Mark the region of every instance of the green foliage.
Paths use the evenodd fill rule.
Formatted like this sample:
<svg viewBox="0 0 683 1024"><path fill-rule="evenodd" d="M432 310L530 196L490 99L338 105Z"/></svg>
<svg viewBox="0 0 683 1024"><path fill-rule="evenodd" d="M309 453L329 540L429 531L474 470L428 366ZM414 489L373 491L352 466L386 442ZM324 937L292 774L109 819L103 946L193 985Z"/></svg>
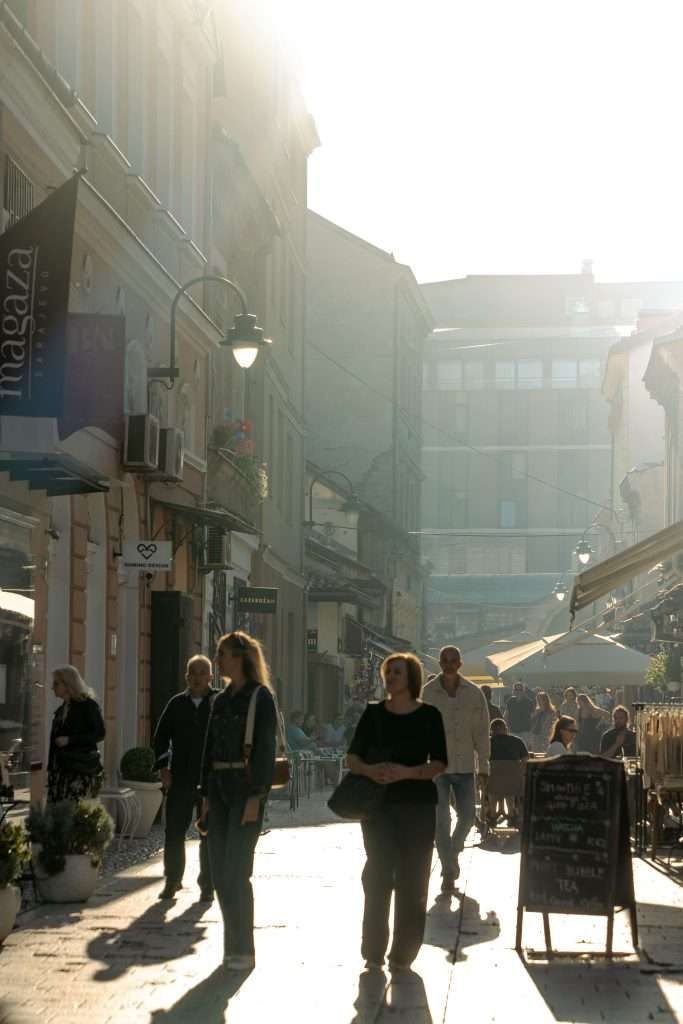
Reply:
<svg viewBox="0 0 683 1024"><path fill-rule="evenodd" d="M96 801L82 799L76 802L68 800L47 804L44 809L34 806L30 809L27 825L31 843L41 844L42 848L39 857L40 864L51 877L64 869L66 856L70 854L89 854L94 866L101 862L103 852L111 841L113 834L113 821L102 805Z"/></svg>
<svg viewBox="0 0 683 1024"><path fill-rule="evenodd" d="M146 747L134 747L125 752L120 763L120 772L123 780L152 783L158 781L158 774L154 768L156 758L153 749Z"/></svg>
<svg viewBox="0 0 683 1024"><path fill-rule="evenodd" d="M21 873L23 864L30 859L30 850L23 824L7 822L0 826L0 888L5 887L14 881Z"/></svg>
<svg viewBox="0 0 683 1024"><path fill-rule="evenodd" d="M661 687L666 685L669 677L669 654L665 651L661 651L651 658L650 664L645 674L644 678L646 685Z"/></svg>

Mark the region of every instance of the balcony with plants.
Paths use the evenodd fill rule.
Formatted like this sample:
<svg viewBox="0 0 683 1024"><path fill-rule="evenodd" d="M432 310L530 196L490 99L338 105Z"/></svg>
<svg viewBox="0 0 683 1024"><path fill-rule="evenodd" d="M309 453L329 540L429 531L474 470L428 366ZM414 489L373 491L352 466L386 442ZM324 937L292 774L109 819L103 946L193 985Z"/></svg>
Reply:
<svg viewBox="0 0 683 1024"><path fill-rule="evenodd" d="M260 504L268 494L268 476L267 467L255 453L252 422L247 419L235 419L219 425L214 429L209 450L209 471L208 475L209 501L239 516L252 525L257 526Z"/></svg>

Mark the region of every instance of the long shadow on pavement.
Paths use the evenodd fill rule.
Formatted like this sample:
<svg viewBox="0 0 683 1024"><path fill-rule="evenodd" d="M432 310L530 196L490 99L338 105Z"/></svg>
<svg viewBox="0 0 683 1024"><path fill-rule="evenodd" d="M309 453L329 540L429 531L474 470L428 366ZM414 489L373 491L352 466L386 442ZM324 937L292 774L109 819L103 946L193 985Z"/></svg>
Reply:
<svg viewBox="0 0 683 1024"><path fill-rule="evenodd" d="M207 927L198 922L207 909L206 904L196 903L191 905L171 922L166 922L166 914L173 904L155 902L124 929L104 925L98 935L88 944L87 953L90 959L99 961L106 965L95 974L95 980L107 982L120 977L131 967L138 964L166 963L172 960L186 956L204 939Z"/></svg>
<svg viewBox="0 0 683 1024"><path fill-rule="evenodd" d="M237 992L248 976L248 972L239 973L228 971L220 965L206 978L180 998L178 1002L167 1010L154 1011L149 1018L150 1024L156 1024L163 1021L167 1024L182 1024L187 1021L196 1024L224 1024L225 1012L230 1000Z"/></svg>
<svg viewBox="0 0 683 1024"><path fill-rule="evenodd" d="M495 914L489 913L482 919L479 902L464 894L459 893L453 897L439 896L428 912L424 943L447 950L452 961L463 958L462 954L465 947L493 941L499 936L500 924Z"/></svg>
<svg viewBox="0 0 683 1024"><path fill-rule="evenodd" d="M525 968L556 1020L579 1019L586 1024L602 1024L606 1022L659 1020L665 1022L677 1019L660 986L659 979L666 974L680 975L683 971L683 909L661 904L637 903L641 953L625 961L616 960L611 963L603 958L591 960L589 956L571 958L563 957L553 961L524 959Z"/></svg>

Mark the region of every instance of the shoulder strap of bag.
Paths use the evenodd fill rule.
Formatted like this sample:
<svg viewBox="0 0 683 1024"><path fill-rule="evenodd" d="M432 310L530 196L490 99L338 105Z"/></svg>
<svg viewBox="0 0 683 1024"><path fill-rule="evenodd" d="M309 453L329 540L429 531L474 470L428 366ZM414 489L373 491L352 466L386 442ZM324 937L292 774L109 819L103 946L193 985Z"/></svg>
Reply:
<svg viewBox="0 0 683 1024"><path fill-rule="evenodd" d="M253 741L255 724L256 704L261 687L260 683L254 690L251 696L247 716L243 749L245 762L248 762L253 748ZM270 693L275 706L277 735L276 756L285 758L287 748L283 717L279 709L276 694Z"/></svg>

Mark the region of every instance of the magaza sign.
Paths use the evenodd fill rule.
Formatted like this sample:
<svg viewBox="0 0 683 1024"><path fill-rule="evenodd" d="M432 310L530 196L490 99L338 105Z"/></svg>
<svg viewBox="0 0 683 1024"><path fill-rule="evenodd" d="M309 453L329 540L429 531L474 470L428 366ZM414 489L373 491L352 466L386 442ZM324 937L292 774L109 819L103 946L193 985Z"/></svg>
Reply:
<svg viewBox="0 0 683 1024"><path fill-rule="evenodd" d="M0 237L0 415L55 417L61 413L63 404L67 314L75 214L79 176L75 175L29 214L18 221Z"/></svg>

